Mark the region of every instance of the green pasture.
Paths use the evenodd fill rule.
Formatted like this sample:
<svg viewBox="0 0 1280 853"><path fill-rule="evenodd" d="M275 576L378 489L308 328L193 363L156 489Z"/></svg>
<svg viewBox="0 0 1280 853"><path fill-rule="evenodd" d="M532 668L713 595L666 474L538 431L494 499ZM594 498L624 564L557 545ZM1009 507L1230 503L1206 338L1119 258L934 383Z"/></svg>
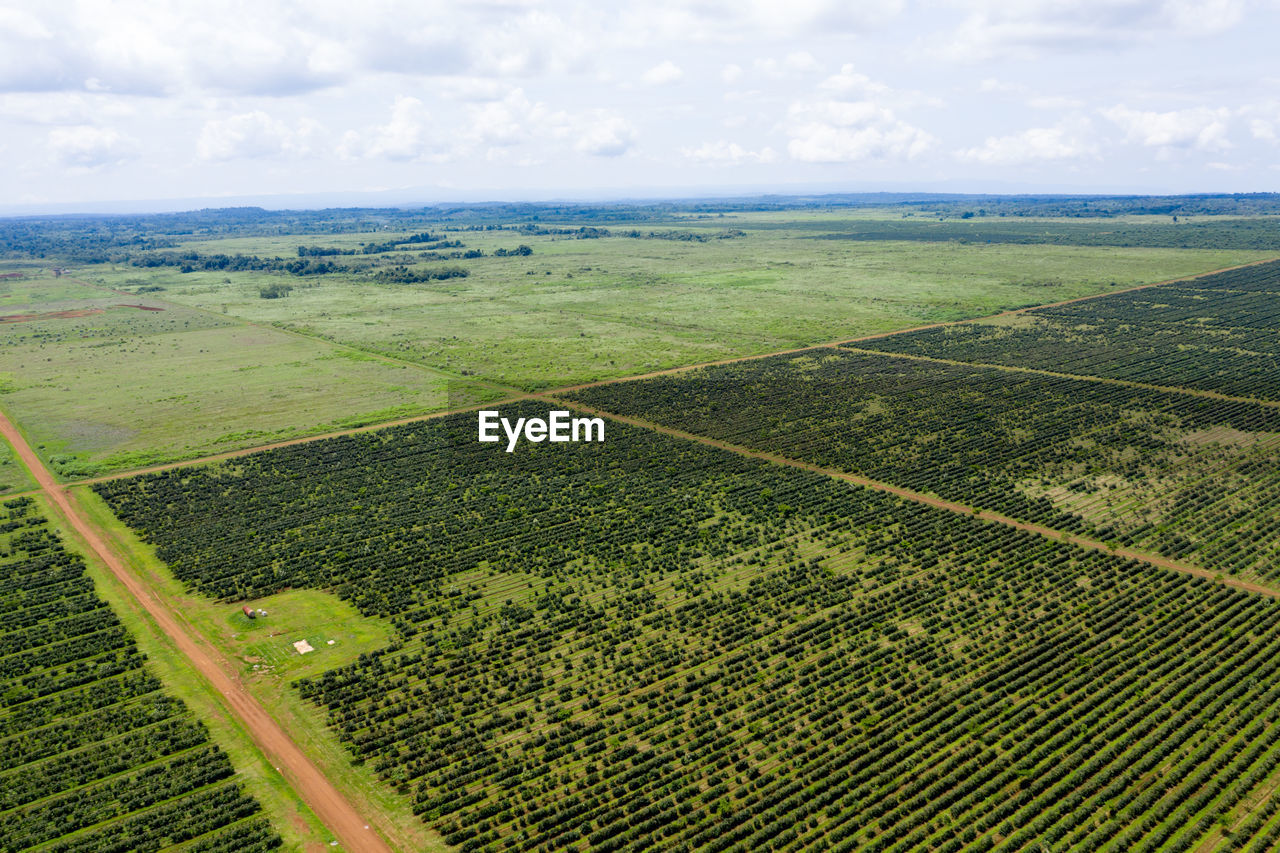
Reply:
<svg viewBox="0 0 1280 853"><path fill-rule="evenodd" d="M759 218L728 216L710 221L609 225L615 230L689 231L710 235L741 226L746 237L698 241L524 235L510 231L444 233L488 254L478 260L415 263L424 269L443 264L466 266L470 277L412 284L381 284L358 272L302 277L260 272L180 272L175 268L102 267L85 274L112 287L144 275L164 290L164 299L226 316L277 325L446 371L528 388L550 387L959 319L1203 272L1264 257L1259 252L996 244L808 240L809 229L770 228ZM192 243L203 252L285 255L300 245L340 245L344 240L390 237L366 234L247 238ZM414 264L416 251L335 260ZM286 298L262 299L259 288L280 280L295 288ZM529 245L535 254L525 257L492 257L493 249Z"/></svg>
<svg viewBox="0 0 1280 853"><path fill-rule="evenodd" d="M54 302L60 311L75 307L100 311L88 316L0 326L0 406L20 423L29 439L59 475L73 476L200 456L292 437L428 413L479 399L489 393L445 374L388 361L298 335L149 299L136 302L165 309L152 311L121 307L99 293L94 299ZM0 461L0 484L7 468Z"/></svg>

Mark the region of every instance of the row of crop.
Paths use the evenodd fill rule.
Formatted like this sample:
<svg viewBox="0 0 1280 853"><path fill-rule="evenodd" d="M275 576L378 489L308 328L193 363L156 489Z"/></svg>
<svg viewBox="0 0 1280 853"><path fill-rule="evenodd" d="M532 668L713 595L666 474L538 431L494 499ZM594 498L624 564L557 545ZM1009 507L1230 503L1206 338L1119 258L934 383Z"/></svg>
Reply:
<svg viewBox="0 0 1280 853"><path fill-rule="evenodd" d="M828 467L849 471L1058 529L1135 542L1194 560L1209 568L1269 571L1255 526L1271 516L1271 488L1280 481L1280 466L1274 457L1249 457L1249 437L1280 433L1280 408L1059 377L839 351L819 355L783 356L577 391L572 397L593 406ZM1089 518L1068 511L1029 484L1064 485L1091 480L1153 485L1152 502L1167 500L1167 493L1181 491L1187 506L1214 481L1190 481L1192 473L1224 455L1252 466L1246 478L1252 490L1234 490L1235 517L1226 525L1217 508L1180 514L1176 528L1157 518L1144 530L1145 520L1120 517ZM1228 434L1224 444L1212 445L1194 437L1215 431Z"/></svg>
<svg viewBox="0 0 1280 853"><path fill-rule="evenodd" d="M1018 322L980 322L897 334L858 344L867 349L980 363L1039 368L1068 373L1211 391L1248 398L1280 400L1280 347L1273 332L1280 322L1280 266L1270 264L1201 278L1193 281L1043 308L1024 313Z"/></svg>
<svg viewBox="0 0 1280 853"><path fill-rule="evenodd" d="M131 638L94 590L79 557L64 549L29 499L14 499L0 506L0 574L4 579L0 629L0 849L17 851L39 846L49 850L80 851L151 849L202 837L217 838L221 827L232 826L260 809L239 787L227 756L209 741L205 728L189 716L181 702L162 693ZM279 843L272 831L258 841Z"/></svg>
<svg viewBox="0 0 1280 853"><path fill-rule="evenodd" d="M194 582L253 589L310 583L406 617L395 645L297 686L321 706L352 753L413 798L416 809L452 843L467 849L815 848L980 848L1028 836L1141 842L1172 826L1170 838L1196 832L1203 808L1229 810L1266 786L1230 784L1257 776L1276 755L1268 729L1251 723L1280 713L1274 692L1280 608L1265 600L995 525L618 425L603 448L537 447L487 455L472 439L473 419L461 418L243 457L236 464L142 477L102 488L103 494ZM1119 430L1108 419L1146 399L1126 392L1074 400L1074 384L1048 384L1053 397L1020 410L1025 429L1042 423L1051 451L1076 464L1071 431L1053 424L1055 410L1082 436L1149 453L1172 427L1249 426L1273 415L1244 406L1152 405ZM938 376L903 372L912 404L927 406ZM948 405L979 396L959 370ZM1171 761L1177 776L1151 772Z"/></svg>

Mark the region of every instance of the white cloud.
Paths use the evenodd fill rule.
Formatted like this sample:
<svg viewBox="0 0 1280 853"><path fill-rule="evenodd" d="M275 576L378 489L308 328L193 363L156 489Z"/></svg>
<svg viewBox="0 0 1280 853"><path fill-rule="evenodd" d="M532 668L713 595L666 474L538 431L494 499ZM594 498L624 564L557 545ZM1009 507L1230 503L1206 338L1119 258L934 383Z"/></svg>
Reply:
<svg viewBox="0 0 1280 853"><path fill-rule="evenodd" d="M836 95L849 96L877 97L887 95L890 91L889 87L872 79L866 75L856 72L852 64L844 64L838 74L829 76L820 84L819 88Z"/></svg>
<svg viewBox="0 0 1280 853"><path fill-rule="evenodd" d="M1224 108L1213 109L1205 107L1160 112L1135 110L1122 105L1099 111L1124 131L1126 141L1151 147L1192 149L1204 151L1222 151L1232 147L1227 137L1227 123L1231 112Z"/></svg>
<svg viewBox="0 0 1280 853"><path fill-rule="evenodd" d="M40 93L19 92L15 93L0 93L0 118L26 124L45 125L88 125L105 118L116 119L136 116L139 112L136 100L107 95L92 95L70 92L48 92Z"/></svg>
<svg viewBox="0 0 1280 853"><path fill-rule="evenodd" d="M641 75L642 82L651 85L664 85L679 81L684 75L683 70L678 66L669 60L667 60L650 68Z"/></svg>
<svg viewBox="0 0 1280 853"><path fill-rule="evenodd" d="M979 85L978 91L984 93L1026 93L1027 87L1023 84L1011 83L994 78L984 78Z"/></svg>
<svg viewBox="0 0 1280 853"><path fill-rule="evenodd" d="M431 114L419 98L401 95L395 98L389 121L363 134L353 131L346 133L338 149L339 155L345 158L359 157L397 161L441 158L446 147L438 136L432 132L434 128Z"/></svg>
<svg viewBox="0 0 1280 853"><path fill-rule="evenodd" d="M626 153L635 142L635 130L629 121L615 111L598 109L575 112L551 109L543 102L530 100L521 88L512 89L501 99L466 104L462 114L436 115L419 98L401 95L395 99L388 123L362 131L346 132L337 152L346 158L441 162L476 156L489 161L502 160L531 164L568 145L573 151L608 158Z"/></svg>
<svg viewBox="0 0 1280 853"><path fill-rule="evenodd" d="M990 165L1017 165L1036 162L1068 160L1097 155L1098 148L1091 138L1092 128L1087 119L1065 121L1053 127L1030 128L1015 134L999 137L988 137L982 146L957 151L956 156L961 160Z"/></svg>
<svg viewBox="0 0 1280 853"><path fill-rule="evenodd" d="M293 128L261 111L254 111L221 119L209 120L203 127L197 142L197 156L203 161L216 162L242 158L256 158L286 155L300 156L309 153L308 139L319 129L314 121L304 119Z"/></svg>
<svg viewBox="0 0 1280 853"><path fill-rule="evenodd" d="M1028 98L1026 104L1034 109L1050 111L1063 111L1080 109L1086 105L1081 99L1063 96L1042 95Z"/></svg>
<svg viewBox="0 0 1280 853"><path fill-rule="evenodd" d="M63 166L78 170L91 170L126 161L135 151L135 141L112 129L83 125L57 128L49 132L47 139L48 148L55 161Z"/></svg>
<svg viewBox="0 0 1280 853"><path fill-rule="evenodd" d="M812 54L807 51L796 51L789 54L781 60L772 58L763 58L753 61L753 68L758 74L775 79L793 77L818 70L821 66Z"/></svg>
<svg viewBox="0 0 1280 853"><path fill-rule="evenodd" d="M1272 102L1261 104L1251 104L1244 107L1240 110L1240 115L1249 120L1249 128L1252 138L1265 142L1274 143L1280 140L1280 103Z"/></svg>
<svg viewBox="0 0 1280 853"><path fill-rule="evenodd" d="M1092 53L1114 50L1136 43L1172 36L1202 36L1226 31L1240 22L1249 0L1058 0L957 0L969 13L951 33L930 37L934 50L952 59L973 62L997 58L1033 58L1047 52Z"/></svg>
<svg viewBox="0 0 1280 853"><path fill-rule="evenodd" d="M634 144L635 130L626 120L615 114L602 111L577 119L569 132L575 138L574 147L577 151L599 157L615 157L626 153Z"/></svg>
<svg viewBox="0 0 1280 853"><path fill-rule="evenodd" d="M937 141L930 134L898 118L891 110L872 101L848 101L827 100L794 104L790 111L788 152L793 159L805 162L822 163L854 162L869 159L912 159L922 154Z"/></svg>
<svg viewBox="0 0 1280 853"><path fill-rule="evenodd" d="M722 81L728 84L734 83L742 77L743 70L739 64L731 63L724 66L721 71L721 77Z"/></svg>
<svg viewBox="0 0 1280 853"><path fill-rule="evenodd" d="M751 151L734 142L720 140L713 142L706 142L697 148L682 148L681 152L686 158L695 162L718 165L739 165L747 163L772 163L776 158L775 152L767 146L757 151Z"/></svg>
<svg viewBox="0 0 1280 853"><path fill-rule="evenodd" d="M913 93L898 93L883 84L855 71L851 64L845 64L839 73L826 78L818 86L819 95L816 99L792 103L788 112L787 131L790 137L788 152L793 159L804 162L828 163L849 162L871 159L914 159L932 147L936 141L931 134L901 119L885 102L903 103L918 99Z"/></svg>

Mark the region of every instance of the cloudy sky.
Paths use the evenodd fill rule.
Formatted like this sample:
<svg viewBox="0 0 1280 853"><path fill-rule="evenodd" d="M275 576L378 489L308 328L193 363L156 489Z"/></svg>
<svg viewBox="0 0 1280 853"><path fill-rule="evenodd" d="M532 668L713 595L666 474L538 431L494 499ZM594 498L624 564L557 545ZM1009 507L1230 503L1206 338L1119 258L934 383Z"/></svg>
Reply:
<svg viewBox="0 0 1280 853"><path fill-rule="evenodd" d="M121 200L409 190L431 200L759 190L916 188L967 191L1280 191L1280 0L648 0L644 3L388 0L141 2L0 1L0 208Z"/></svg>

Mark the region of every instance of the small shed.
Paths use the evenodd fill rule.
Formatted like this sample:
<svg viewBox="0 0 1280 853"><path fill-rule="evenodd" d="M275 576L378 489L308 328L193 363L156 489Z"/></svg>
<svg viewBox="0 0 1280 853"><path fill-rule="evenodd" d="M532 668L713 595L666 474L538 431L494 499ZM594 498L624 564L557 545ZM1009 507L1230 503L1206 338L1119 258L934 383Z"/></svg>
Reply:
<svg viewBox="0 0 1280 853"><path fill-rule="evenodd" d="M248 606L243 606L242 610L245 616L250 619L256 619L256 613L253 608Z"/></svg>

